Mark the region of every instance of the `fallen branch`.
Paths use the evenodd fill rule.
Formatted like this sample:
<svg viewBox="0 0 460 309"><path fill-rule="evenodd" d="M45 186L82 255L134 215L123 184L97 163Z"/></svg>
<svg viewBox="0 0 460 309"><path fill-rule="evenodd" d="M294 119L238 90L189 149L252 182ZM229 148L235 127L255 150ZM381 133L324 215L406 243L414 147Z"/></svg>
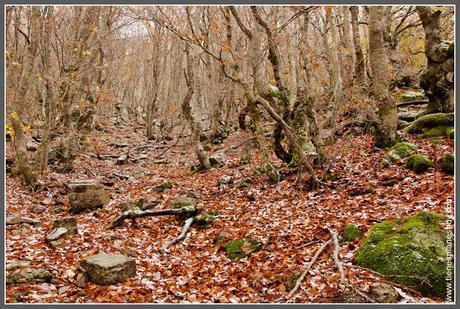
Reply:
<svg viewBox="0 0 460 309"><path fill-rule="evenodd" d="M328 245L332 243L331 239L323 243L323 244L318 250L312 258L306 267L303 273L302 274L296 282L295 286L288 295L286 299L290 299L295 293L299 288L302 281L303 281L307 274L310 269L321 253L325 250Z"/></svg>
<svg viewBox="0 0 460 309"><path fill-rule="evenodd" d="M121 224L127 219L134 219L142 217L156 216L171 215L180 215L187 214L191 216L196 215L197 209L193 206L186 206L188 207L183 207L175 209L150 210L143 211L138 209L136 209L124 212L120 217L115 220L109 228L109 229L113 229Z"/></svg>
<svg viewBox="0 0 460 309"><path fill-rule="evenodd" d="M424 105L429 103L429 100L427 99L423 100L417 100L409 101L405 102L397 103L397 108L413 105Z"/></svg>
<svg viewBox="0 0 460 309"><path fill-rule="evenodd" d="M166 244L162 249L163 253L167 253L167 249L172 245L177 243L185 239L187 232L192 224L194 220L194 217L191 217L185 221L185 223L180 235L171 241Z"/></svg>
<svg viewBox="0 0 460 309"><path fill-rule="evenodd" d="M331 236L333 243L332 254L333 252L333 258L336 265L340 274L340 283L345 286L346 282L343 267L341 262L339 258L339 245L338 240L337 233L331 229L327 229L331 235Z"/></svg>

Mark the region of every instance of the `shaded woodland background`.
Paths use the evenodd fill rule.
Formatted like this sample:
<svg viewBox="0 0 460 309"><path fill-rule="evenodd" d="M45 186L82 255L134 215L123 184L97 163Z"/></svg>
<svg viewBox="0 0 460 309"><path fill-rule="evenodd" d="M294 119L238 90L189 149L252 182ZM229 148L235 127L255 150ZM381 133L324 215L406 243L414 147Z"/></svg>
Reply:
<svg viewBox="0 0 460 309"><path fill-rule="evenodd" d="M240 7L194 6L6 6L6 66L7 214L16 216L7 232L7 260L23 260L52 270L54 281L31 286L7 285L7 301L44 302L283 302L296 297L295 302L343 302L351 290L364 302L376 301L371 282L388 281L386 277L360 269L339 266L351 264L360 237L376 222L415 215L421 210L453 215L444 206L453 197L454 77L454 6L248 6ZM79 259L100 251L124 253L135 258L142 277L106 288L93 284L76 284ZM95 193L87 199L102 199L107 207L77 216L79 231L57 247L46 240L47 232L59 228L52 222L73 209L71 196L81 179L96 181L110 193L108 200ZM259 240L261 247L247 252L251 257L233 265L223 254L217 238L239 239L248 235ZM442 302L446 295L411 287L395 297L401 302ZM320 257L308 275L299 265L331 245L331 258ZM340 243L346 224L358 224L360 236L347 244ZM161 206L185 201L176 198L194 199L191 208L161 211ZM157 211L173 217L160 217L153 222L140 218L160 215ZM310 288L296 291L307 275ZM208 228L194 230L192 223ZM310 248L328 237L322 246Z"/></svg>

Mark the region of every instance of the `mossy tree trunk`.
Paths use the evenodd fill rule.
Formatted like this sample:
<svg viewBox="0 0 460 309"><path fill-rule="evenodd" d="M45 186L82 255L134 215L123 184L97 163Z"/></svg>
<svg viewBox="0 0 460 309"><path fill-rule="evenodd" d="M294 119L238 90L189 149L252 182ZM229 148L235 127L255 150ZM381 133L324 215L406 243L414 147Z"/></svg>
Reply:
<svg viewBox="0 0 460 309"><path fill-rule="evenodd" d="M371 94L376 102L377 112L377 117L375 135L375 146L382 148L393 145L396 141L397 117L397 108L394 101L389 94L389 85L391 77L390 65L383 37L384 26L383 21L383 12L384 8L381 6L371 6L369 9L369 58L372 71L372 77Z"/></svg>
<svg viewBox="0 0 460 309"><path fill-rule="evenodd" d="M443 41L440 35L441 30L440 21L441 11L434 11L430 6L417 6L416 10L422 22L425 33L425 52L427 59L427 65L420 75L420 85L425 91L425 93L429 100L427 111L429 113L434 113L441 112L446 113L454 111L454 42L447 41Z"/></svg>

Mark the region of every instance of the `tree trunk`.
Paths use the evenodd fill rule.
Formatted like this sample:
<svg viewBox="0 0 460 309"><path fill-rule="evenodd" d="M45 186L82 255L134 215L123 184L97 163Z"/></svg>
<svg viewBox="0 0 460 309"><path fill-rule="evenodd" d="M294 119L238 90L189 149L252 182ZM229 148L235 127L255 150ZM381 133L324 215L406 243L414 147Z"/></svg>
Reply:
<svg viewBox="0 0 460 309"><path fill-rule="evenodd" d="M360 86L364 85L364 76L365 68L364 57L361 44L361 40L358 20L359 10L358 6L351 6L350 8L352 24L353 40L355 51L355 62L354 73L356 80L357 84Z"/></svg>
<svg viewBox="0 0 460 309"><path fill-rule="evenodd" d="M427 66L422 72L420 78L420 85L425 91L425 93L429 100L427 111L429 113L441 112L445 113L454 111L454 42L448 41L443 41L440 35L441 28L440 25L440 11L435 11L431 8L427 6L417 6L416 10L422 22L425 33L425 52L427 59Z"/></svg>
<svg viewBox="0 0 460 309"><path fill-rule="evenodd" d="M345 79L346 86L350 86L353 82L354 70L356 59L356 54L354 45L353 40L352 25L350 13L349 6L342 6L343 24L343 29L344 29L343 33L346 58L345 69L346 74Z"/></svg>
<svg viewBox="0 0 460 309"><path fill-rule="evenodd" d="M387 52L384 41L383 34L384 25L382 16L383 6L371 6L369 9L369 55L372 72L372 79L371 92L376 103L378 120L376 126L375 141L375 145L381 148L393 145L396 141L397 117L397 108L395 103L389 93L389 85L391 78L390 65Z"/></svg>
<svg viewBox="0 0 460 309"><path fill-rule="evenodd" d="M201 130L199 123L195 119L192 113L191 105L191 101L194 93L194 73L195 63L197 60L192 53L190 43L186 43L187 71L185 74L186 78L187 88L188 86L186 95L183 100L182 105L182 111L184 116L188 122L191 129L191 139L195 147L195 151L197 155L200 165L201 169L207 170L211 168L210 162L206 152L203 147L200 140Z"/></svg>
<svg viewBox="0 0 460 309"><path fill-rule="evenodd" d="M40 35L40 14L39 7L35 6L32 6L31 11L31 20L30 43L24 56L22 64L22 71L17 92L13 104L15 111L11 118L14 135L13 144L16 152L17 166L24 179L25 183L32 186L35 186L36 178L30 165L26 149L22 121L24 109L27 105L26 98L27 91L30 86L38 46L38 42Z"/></svg>

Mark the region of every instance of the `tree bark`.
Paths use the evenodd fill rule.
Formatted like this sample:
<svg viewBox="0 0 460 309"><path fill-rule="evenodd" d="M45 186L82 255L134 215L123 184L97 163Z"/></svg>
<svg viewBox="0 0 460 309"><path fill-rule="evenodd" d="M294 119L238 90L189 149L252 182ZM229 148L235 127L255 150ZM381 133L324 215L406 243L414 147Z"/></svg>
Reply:
<svg viewBox="0 0 460 309"><path fill-rule="evenodd" d="M352 22L353 42L355 50L355 58L354 73L356 81L359 86L364 86L364 79L365 67L364 57L361 44L361 40L358 20L359 10L358 6L350 6L351 18Z"/></svg>
<svg viewBox="0 0 460 309"><path fill-rule="evenodd" d="M431 7L425 6L417 6L416 10L422 22L425 33L425 53L428 61L426 67L422 72L420 76L420 86L424 89L429 101L427 109L427 113L446 112L454 112L454 42L448 41L443 41L440 35L441 28L440 25L440 11L434 11Z"/></svg>
<svg viewBox="0 0 460 309"><path fill-rule="evenodd" d="M375 146L382 148L393 145L396 141L397 117L397 108L395 103L389 93L389 85L391 78L390 65L387 52L384 41L383 34L384 25L383 24L383 6L371 6L369 9L369 58L372 71L372 79L371 92L373 97L376 102L377 112L377 121L375 133Z"/></svg>

